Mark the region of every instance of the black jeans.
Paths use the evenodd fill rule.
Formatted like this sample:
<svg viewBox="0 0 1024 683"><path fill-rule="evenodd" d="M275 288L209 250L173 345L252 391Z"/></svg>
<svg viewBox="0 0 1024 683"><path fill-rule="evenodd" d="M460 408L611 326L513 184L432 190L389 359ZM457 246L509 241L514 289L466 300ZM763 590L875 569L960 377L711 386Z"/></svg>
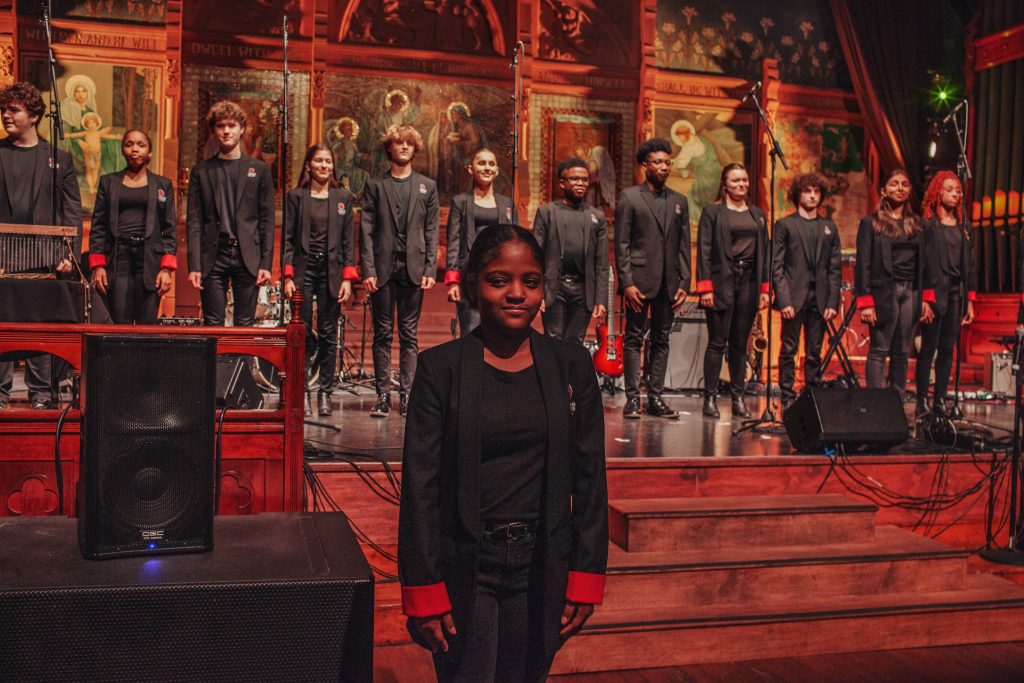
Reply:
<svg viewBox="0 0 1024 683"><path fill-rule="evenodd" d="M325 253L309 253L302 285L303 300L300 313L305 325L306 333L306 353L307 369L317 368L319 372L319 392L330 393L334 386L338 340L337 325L340 311L336 292L331 291ZM313 301L315 297L317 315L315 335L313 328Z"/></svg>
<svg viewBox="0 0 1024 683"><path fill-rule="evenodd" d="M371 310L374 330L372 347L374 364L375 386L378 395L390 395L391 350L396 309L397 310L400 357L399 383L401 394L408 394L416 369L418 349L417 330L422 306L423 290L419 284L411 282L404 260L398 260L390 279L371 296Z"/></svg>
<svg viewBox="0 0 1024 683"><path fill-rule="evenodd" d="M582 344L591 318L591 311L587 306L585 296L585 285L582 279L577 282L568 282L559 277L558 291L556 298L552 305L547 307L542 316L545 334L549 336L580 344Z"/></svg>
<svg viewBox="0 0 1024 683"><path fill-rule="evenodd" d="M882 388L885 384L885 369L886 359L890 357L889 385L901 393L905 392L908 373L910 345L912 341L917 295L912 282L896 281L894 285L891 317L884 324L874 324L870 330L870 345L865 368L866 382L868 388Z"/></svg>
<svg viewBox="0 0 1024 683"><path fill-rule="evenodd" d="M114 324L156 324L157 318L158 297L155 291L145 286L153 287L155 283L144 283L143 278L145 245L143 241L118 240L114 278L108 282L108 306Z"/></svg>
<svg viewBox="0 0 1024 683"><path fill-rule="evenodd" d="M825 323L822 312L817 305L815 292L811 289L804 304L791 320L782 319L780 351L778 361L780 386L783 402L792 401L797 396L793 389L795 377L795 357L802 330L804 334L805 348L805 386L812 386L818 383L821 366L821 348L824 337Z"/></svg>
<svg viewBox="0 0 1024 683"><path fill-rule="evenodd" d="M439 683L486 682L515 683L545 680L552 661L541 661L530 646L529 632L543 628L540 624L531 624L528 606L528 590L531 572L536 573L535 532L514 540L502 538L481 541L472 624L456 624L456 630L466 629L467 636L457 667L445 662L443 657L435 656L434 663Z"/></svg>
<svg viewBox="0 0 1024 683"><path fill-rule="evenodd" d="M705 395L717 395L722 361L728 347L728 362L730 377L729 389L733 399L742 396L744 389L748 339L758 307L760 282L753 272L753 261L734 263L733 306L724 310L708 310L706 318L709 339L704 358L704 373Z"/></svg>
<svg viewBox="0 0 1024 683"><path fill-rule="evenodd" d="M28 392L29 401L40 399L48 401L53 401L55 397L52 392L51 385L51 369L53 357L49 354L42 353L25 358L25 365L24 379ZM14 361L0 362L0 401L6 403L9 399L13 384L13 377Z"/></svg>
<svg viewBox="0 0 1024 683"><path fill-rule="evenodd" d="M242 260L238 244L230 245L222 242L218 244L218 251L213 270L202 279L201 301L203 312L203 325L222 326L225 322L226 295L229 282L232 291L234 307L233 326L253 326L259 290L255 283L257 279L246 267Z"/></svg>
<svg viewBox="0 0 1024 683"><path fill-rule="evenodd" d="M650 315L650 339L648 389L648 399L660 397L663 391L669 353L669 339L674 317L672 306L672 299L663 286L655 297L643 300L642 308L638 312L626 307L625 314L626 321L624 343L625 382L627 399L638 398L640 394L639 387L642 370L641 365L641 350L645 323Z"/></svg>
<svg viewBox="0 0 1024 683"><path fill-rule="evenodd" d="M929 324L921 324L921 347L917 360L915 381L917 398L927 399L930 372L933 360L935 370L934 399L945 399L953 364L953 350L960 331L962 315L962 300L959 283L951 283L945 313L942 317L936 313L935 320Z"/></svg>

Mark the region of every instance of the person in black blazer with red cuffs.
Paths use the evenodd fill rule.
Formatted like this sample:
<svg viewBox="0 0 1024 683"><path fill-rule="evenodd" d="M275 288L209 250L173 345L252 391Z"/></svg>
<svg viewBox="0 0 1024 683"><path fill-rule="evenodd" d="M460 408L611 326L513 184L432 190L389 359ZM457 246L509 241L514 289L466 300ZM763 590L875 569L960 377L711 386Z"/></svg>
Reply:
<svg viewBox="0 0 1024 683"><path fill-rule="evenodd" d="M821 349L826 323L836 317L842 280L841 245L839 232L834 222L820 217L818 211L827 187L825 178L814 172L797 175L792 182L789 192L790 201L797 206L797 211L777 221L773 231L773 279L775 295L774 305L780 312L782 326L779 359L779 378L784 410L797 398L793 388L795 377L795 356L803 330L805 343L805 385L814 386L820 378Z"/></svg>
<svg viewBox="0 0 1024 683"><path fill-rule="evenodd" d="M436 182L412 170L412 159L423 144L421 134L409 124L395 124L388 128L380 142L391 162L390 171L384 178L370 179L365 187L360 225L361 237L360 261L363 284L370 297L374 332L372 345L377 399L371 410L372 417L385 417L390 413L391 367L391 348L395 318L397 312L400 353L399 387L400 395L399 409L402 416L408 412L408 395L416 369L418 348L417 331L424 292L434 286L437 272L439 212Z"/></svg>
<svg viewBox="0 0 1024 683"><path fill-rule="evenodd" d="M176 254L177 238L174 190L170 179L148 171L152 150L150 138L144 131L134 129L126 132L122 140L122 152L128 165L125 170L105 175L100 178L93 211L89 241L89 262L93 287L104 297L114 324L156 324L159 299L170 291L177 262Z"/></svg>
<svg viewBox="0 0 1024 683"><path fill-rule="evenodd" d="M237 103L222 101L212 105L206 118L209 129L218 142L218 154L197 164L191 171L188 189L187 230L189 281L200 292L204 325L223 325L225 321L227 286L231 286L234 305L233 322L234 326L250 326L254 323L259 287L270 284L273 256L275 217L273 180L268 164L245 154L240 146L248 115Z"/></svg>
<svg viewBox="0 0 1024 683"><path fill-rule="evenodd" d="M748 340L756 312L768 306L770 264L768 254L768 237L764 211L747 203L750 184L748 173L742 164L732 162L722 169L718 202L704 208L698 225L697 280L696 290L702 306L707 309L706 321L709 337L703 365L705 385L703 415L718 418L717 397L722 360L727 348L733 417L750 417L743 398Z"/></svg>
<svg viewBox="0 0 1024 683"><path fill-rule="evenodd" d="M891 357L888 384L902 395L905 391L909 364L909 352L915 322L930 323L933 319L934 290L926 287L926 260L923 254L924 235L919 216L913 211L911 182L906 171L897 168L888 174L882 186L880 203L875 213L862 218L858 227L855 275L856 304L863 322L870 326L870 343L866 366L866 383L869 388L880 388L886 385L886 359Z"/></svg>
<svg viewBox="0 0 1024 683"><path fill-rule="evenodd" d="M935 376L932 412L940 416L947 416L945 401L953 363L953 348L960 334L961 325L970 325L974 318L976 280L973 266L970 224L963 217L963 193L960 181L951 171L939 171L931 181L926 191L923 206L924 228L924 250L928 282L935 294L934 321L921 326L921 347L917 359L915 378L918 416L928 412L927 395L933 360Z"/></svg>
<svg viewBox="0 0 1024 683"><path fill-rule="evenodd" d="M625 377L627 399L622 415L628 419L637 419L641 416L639 386L641 370L640 353L648 315L650 319L650 368L648 378L648 415L678 420L679 414L661 400L669 352L669 338L675 311L684 301L691 284L690 227L688 206L686 197L664 186L669 174L672 150L670 142L660 137L641 142L635 158L645 171L645 182L622 192L616 210L616 260L620 289L624 295L626 321L624 347Z"/></svg>
<svg viewBox="0 0 1024 683"><path fill-rule="evenodd" d="M464 336L479 324L479 314L464 302L460 289L460 276L477 233L487 226L497 224L519 224L519 218L515 206L510 198L494 192L493 184L499 173L499 167L495 154L487 148L481 148L473 154L468 170L473 180L473 190L453 197L448 217L445 284L448 288L448 299L456 304L460 335Z"/></svg>
<svg viewBox="0 0 1024 683"><path fill-rule="evenodd" d="M544 681L559 646L581 629L603 598L608 546L608 523L602 399L589 353L582 346L536 333L530 328L543 300L543 253L527 229L500 224L479 233L463 273L463 293L480 314L482 323L466 337L425 350L418 365L405 432L399 529L398 565L403 608L413 640L432 651L438 681Z"/></svg>
<svg viewBox="0 0 1024 683"><path fill-rule="evenodd" d="M290 298L298 287L303 293L301 313L306 329L307 371L318 370L318 413L325 417L332 414L331 398L336 372L338 306L352 297L352 281L360 279L355 265L353 221L354 197L349 191L339 186L334 176L333 153L327 145L315 144L307 150L298 187L288 192L286 198L282 261L285 297ZM317 303L317 327L315 335L312 326L314 298Z"/></svg>

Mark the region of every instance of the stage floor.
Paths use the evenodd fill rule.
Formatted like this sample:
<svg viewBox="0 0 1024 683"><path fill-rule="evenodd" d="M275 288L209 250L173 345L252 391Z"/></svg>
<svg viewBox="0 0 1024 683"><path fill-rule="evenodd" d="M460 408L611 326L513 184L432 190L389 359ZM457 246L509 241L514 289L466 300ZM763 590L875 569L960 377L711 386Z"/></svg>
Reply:
<svg viewBox="0 0 1024 683"><path fill-rule="evenodd" d="M702 400L698 394L665 394L666 403L682 413L677 421L644 416L641 420L623 420L624 392L618 391L614 396L604 392L606 457L630 459L639 458L680 459L736 456L763 456L796 455L782 426L734 435L733 431L744 421L731 418L730 401L724 397L718 401L722 419L705 418L701 413ZM333 396L334 414L327 419L309 415L308 420L332 426L332 429L307 423L305 435L307 441L317 445L396 462L400 462L405 420L399 416L397 395L393 396L392 414L386 418L372 418L369 413L375 397L371 389L360 387L347 390L336 390ZM996 436L1005 436L1012 427L1013 416L1012 403L1005 401L969 401L964 403L965 418L987 426ZM892 450L894 454L940 453L946 449L917 439L912 439L905 444ZM748 396L745 401L753 416L760 416L764 409L763 397ZM909 421L914 417L914 403L908 401L903 406ZM800 457L820 458L819 454Z"/></svg>

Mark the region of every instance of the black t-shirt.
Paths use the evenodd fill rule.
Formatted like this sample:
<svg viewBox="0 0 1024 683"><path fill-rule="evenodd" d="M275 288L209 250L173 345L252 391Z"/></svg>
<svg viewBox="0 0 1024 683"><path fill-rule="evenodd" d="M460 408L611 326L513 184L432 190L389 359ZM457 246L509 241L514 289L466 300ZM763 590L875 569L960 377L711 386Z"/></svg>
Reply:
<svg viewBox="0 0 1024 683"><path fill-rule="evenodd" d="M474 205L473 213L475 234L478 234L481 229L499 223L499 216L497 206L488 208Z"/></svg>
<svg viewBox="0 0 1024 683"><path fill-rule="evenodd" d="M143 237L145 233L148 205L148 186L136 187L121 186L119 193L118 204L118 237Z"/></svg>
<svg viewBox="0 0 1024 683"><path fill-rule="evenodd" d="M328 224L328 198L312 197L312 207L310 228L309 245L310 251L315 251L326 252L327 248Z"/></svg>
<svg viewBox="0 0 1024 683"><path fill-rule="evenodd" d="M572 206L561 201L556 202L557 219L561 228L561 245L562 251L561 274L582 276L586 274L585 265L585 248L588 228L587 224L589 213L583 210L583 202L578 206Z"/></svg>
<svg viewBox="0 0 1024 683"><path fill-rule="evenodd" d="M899 235L893 238L892 246L893 276L895 281L916 282L919 253L919 239L915 236L911 237L904 232L901 224L901 231Z"/></svg>
<svg viewBox="0 0 1024 683"><path fill-rule="evenodd" d="M756 250L756 242L759 226L749 210L737 211L728 208L724 213L730 229L732 244L732 253L734 260L754 258Z"/></svg>
<svg viewBox="0 0 1024 683"><path fill-rule="evenodd" d="M403 178L398 178L389 175L387 180L392 183L396 197L396 204L394 211L397 221L397 231L395 241L395 252L406 252L407 246L408 218L406 214L410 199L411 189L411 175Z"/></svg>
<svg viewBox="0 0 1024 683"><path fill-rule="evenodd" d="M218 213L220 220L220 232L222 236L237 239L236 219L237 187L238 170L241 159L223 159L215 157L219 165L218 173L214 175L216 186Z"/></svg>
<svg viewBox="0 0 1024 683"><path fill-rule="evenodd" d="M484 403L481 412L481 459L480 468L481 520L487 522L535 521L540 517L544 469L546 464L548 426L537 370L532 366L517 372L503 371L485 363L481 391Z"/></svg>
<svg viewBox="0 0 1024 683"><path fill-rule="evenodd" d="M948 256L950 269L949 272L950 279L954 279L958 280L961 276L961 265L963 242L963 236L959 226L948 226L939 224L939 228L944 236L946 245L948 250Z"/></svg>
<svg viewBox="0 0 1024 683"><path fill-rule="evenodd" d="M34 176L38 150L38 144L31 147L12 146L13 154L13 169L8 170L15 180L13 184L13 192L9 197L11 208L12 223L29 225L34 223L33 216L33 208Z"/></svg>

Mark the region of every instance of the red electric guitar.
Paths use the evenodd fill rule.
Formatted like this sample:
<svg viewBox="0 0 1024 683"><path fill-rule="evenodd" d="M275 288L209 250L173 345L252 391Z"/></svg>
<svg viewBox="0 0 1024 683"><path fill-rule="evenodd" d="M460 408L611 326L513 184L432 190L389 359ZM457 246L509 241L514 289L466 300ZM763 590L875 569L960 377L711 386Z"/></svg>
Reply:
<svg viewBox="0 0 1024 683"><path fill-rule="evenodd" d="M596 325L596 332L599 343L598 349L594 352L593 359L596 370L603 375L610 377L618 377L624 374L623 337L618 332L615 320L615 292L614 269L609 266L608 283L607 322Z"/></svg>

